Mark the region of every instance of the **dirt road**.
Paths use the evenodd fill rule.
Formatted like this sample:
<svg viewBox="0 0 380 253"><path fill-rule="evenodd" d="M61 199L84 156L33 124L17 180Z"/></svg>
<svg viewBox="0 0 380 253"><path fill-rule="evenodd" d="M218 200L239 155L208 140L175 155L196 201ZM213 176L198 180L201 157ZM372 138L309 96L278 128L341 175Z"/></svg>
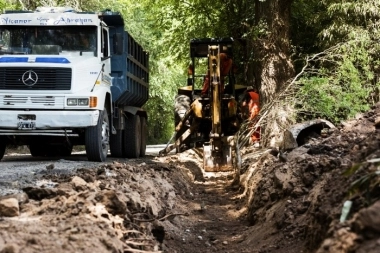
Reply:
<svg viewBox="0 0 380 253"><path fill-rule="evenodd" d="M68 174L75 173L76 169L81 168L91 168L96 167L120 160L109 157L105 163L89 162L86 157L85 152L74 152L70 157L32 157L29 153L27 147L17 150L7 150L6 154L0 163L0 196L8 194L20 192L21 189L27 186L32 186L36 184L40 185L48 182L33 181L32 178L33 178L45 175L49 172L49 167L54 166L54 173L59 174ZM158 155L159 150L163 149L166 145L148 145L146 151L147 159L152 159Z"/></svg>

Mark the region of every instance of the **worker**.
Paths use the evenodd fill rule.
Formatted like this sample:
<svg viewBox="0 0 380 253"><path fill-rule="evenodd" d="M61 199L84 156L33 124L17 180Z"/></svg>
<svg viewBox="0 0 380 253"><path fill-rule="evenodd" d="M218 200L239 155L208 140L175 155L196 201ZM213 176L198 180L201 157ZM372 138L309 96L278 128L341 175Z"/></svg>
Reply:
<svg viewBox="0 0 380 253"><path fill-rule="evenodd" d="M260 106L259 95L257 91L251 86L247 88L242 104L242 108L243 114L245 111L245 117L249 120L251 121L251 125L253 128L256 124L258 120L258 116L260 111ZM255 145L259 145L260 137L260 127L257 127L251 136L251 143Z"/></svg>
<svg viewBox="0 0 380 253"><path fill-rule="evenodd" d="M220 66L220 75L221 81L220 79L221 87L221 91L223 94L224 86L224 80L225 76L227 76L232 66L232 59L225 53L221 53L219 54ZM210 84L210 72L209 69L204 80L201 95L204 96L208 93L209 88Z"/></svg>
<svg viewBox="0 0 380 253"><path fill-rule="evenodd" d="M192 64L190 64L188 68L188 75L189 77L193 75L194 71L194 68Z"/></svg>

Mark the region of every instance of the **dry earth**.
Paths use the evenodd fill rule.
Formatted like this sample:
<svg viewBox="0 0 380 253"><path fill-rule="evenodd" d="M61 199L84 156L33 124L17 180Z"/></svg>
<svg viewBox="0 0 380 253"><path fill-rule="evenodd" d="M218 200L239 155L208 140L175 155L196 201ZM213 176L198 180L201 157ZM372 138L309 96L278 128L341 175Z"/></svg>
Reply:
<svg viewBox="0 0 380 253"><path fill-rule="evenodd" d="M240 185L231 185L233 175L226 173L215 174L202 172L200 163L201 159L199 150L190 150L183 153L162 158L149 156L143 159L129 160L120 160L103 164L80 167L61 173L58 162L30 176L28 186L20 185L20 192L6 195L0 197L0 253L33 252L179 252L187 253L198 252L319 252L380 252L380 203L379 199L380 129L380 104L369 112L341 125L327 136L310 138L306 144L287 153L278 155L276 150L248 149L243 150L243 164L240 174ZM352 206L346 219L340 221L343 204L348 200L352 201Z"/></svg>

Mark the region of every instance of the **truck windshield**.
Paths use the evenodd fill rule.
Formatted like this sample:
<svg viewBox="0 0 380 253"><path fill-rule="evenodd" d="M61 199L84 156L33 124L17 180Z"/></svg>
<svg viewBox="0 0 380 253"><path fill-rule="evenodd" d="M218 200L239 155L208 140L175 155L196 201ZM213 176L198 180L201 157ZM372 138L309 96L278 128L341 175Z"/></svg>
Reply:
<svg viewBox="0 0 380 253"><path fill-rule="evenodd" d="M90 55L96 56L97 52L97 45L96 41L97 35L97 30L95 26L53 26L55 27L47 26L37 26L33 27L17 26L0 26L0 54L61 54L67 52L80 52L80 56L84 52L90 52Z"/></svg>

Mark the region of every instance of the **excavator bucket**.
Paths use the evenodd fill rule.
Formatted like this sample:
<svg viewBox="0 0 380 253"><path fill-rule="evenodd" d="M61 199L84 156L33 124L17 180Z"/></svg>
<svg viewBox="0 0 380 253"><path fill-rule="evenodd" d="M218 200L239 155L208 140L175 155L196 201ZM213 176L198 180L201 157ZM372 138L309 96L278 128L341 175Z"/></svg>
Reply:
<svg viewBox="0 0 380 253"><path fill-rule="evenodd" d="M228 142L226 138L223 138L226 140L220 140L222 145L215 145L211 143L204 143L203 148L203 156L204 170L207 172L223 172L230 171L234 170L233 164L232 153L233 155L232 149L233 149L232 145Z"/></svg>

